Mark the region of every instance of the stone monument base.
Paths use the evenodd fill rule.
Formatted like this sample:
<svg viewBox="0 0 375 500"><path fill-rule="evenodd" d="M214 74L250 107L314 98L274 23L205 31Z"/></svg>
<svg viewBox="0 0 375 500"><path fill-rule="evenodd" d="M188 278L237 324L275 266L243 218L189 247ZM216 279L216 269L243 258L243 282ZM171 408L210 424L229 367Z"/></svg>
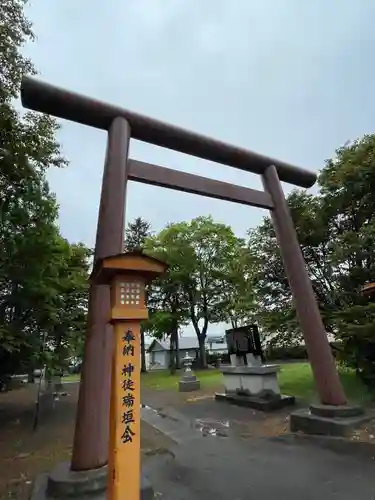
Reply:
<svg viewBox="0 0 375 500"><path fill-rule="evenodd" d="M71 471L69 462L59 463L50 473L40 474L34 482L30 500L72 500L76 499L89 500L106 500L107 479L108 471L107 466L94 470L78 472ZM141 483L141 489L140 500L154 500L154 494L153 488L146 478L142 474Z"/></svg>
<svg viewBox="0 0 375 500"><path fill-rule="evenodd" d="M301 432L312 435L324 435L338 437L345 437L352 431L375 417L374 413L365 413L361 407L357 406L334 406L319 404L315 404L306 409L298 410L290 415L290 428L291 432Z"/></svg>
<svg viewBox="0 0 375 500"><path fill-rule="evenodd" d="M241 406L267 412L268 411L272 411L280 409L286 406L294 405L295 401L294 396L282 395L269 396L267 397L243 395L234 393L233 394L227 393L216 393L214 398L218 401L223 401L239 406Z"/></svg>
<svg viewBox="0 0 375 500"><path fill-rule="evenodd" d="M195 375L191 375L189 376L183 376L179 382L179 391L182 392L190 392L195 391L200 389L200 382L196 377Z"/></svg>
<svg viewBox="0 0 375 500"><path fill-rule="evenodd" d="M285 406L294 404L295 398L292 396L281 395L278 383L277 376L279 369L278 365L259 365L257 366L234 366L224 367L221 371L224 377L225 393L219 393L215 395L215 399L219 401L226 401L240 406L244 406L263 411L269 411L279 409Z"/></svg>

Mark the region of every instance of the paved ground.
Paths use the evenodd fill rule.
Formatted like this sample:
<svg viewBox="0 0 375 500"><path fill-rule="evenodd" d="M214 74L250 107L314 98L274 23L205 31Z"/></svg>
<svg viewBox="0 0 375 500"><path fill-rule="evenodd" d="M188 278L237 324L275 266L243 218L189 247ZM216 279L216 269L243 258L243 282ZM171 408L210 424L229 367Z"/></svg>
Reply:
<svg viewBox="0 0 375 500"><path fill-rule="evenodd" d="M264 439L241 442L230 438L200 437L179 445L174 450L175 457L153 460L148 465L148 476L161 500L246 500L258 498L264 500L320 500L329 499L352 500L375 500L375 485L374 462L356 457L344 456L312 446L289 445Z"/></svg>
<svg viewBox="0 0 375 500"><path fill-rule="evenodd" d="M175 391L143 391L142 400L145 404L150 406L158 411L162 414L169 415L176 411L181 415L194 427L202 419L209 420L220 421L227 425L226 434L234 434L241 437L278 435L283 434L288 431L289 425L289 418L290 408L272 414L268 414L249 409L216 402L213 397L212 392L207 394L199 393L182 394Z"/></svg>
<svg viewBox="0 0 375 500"><path fill-rule="evenodd" d="M272 420L257 412L213 402L210 398L173 406L168 398L163 409L161 395L144 393L144 402L153 403L160 411L147 407L142 410L144 419L168 435L177 443L172 449L173 455L151 460L147 465L148 476L161 500L247 500L251 498L290 500L321 500L335 498L342 500L375 500L375 461L371 455L351 454L339 454L312 443L292 441L282 429L283 439L257 436L261 430L263 436L276 436L271 432L264 432L265 422ZM250 432L244 432L247 426Z"/></svg>
<svg viewBox="0 0 375 500"><path fill-rule="evenodd" d="M154 408L143 408L142 437L143 462L148 476L155 488L158 500L248 500L252 498L290 500L321 500L335 498L342 500L375 500L375 459L370 455L342 455L311 444L278 440L272 437L259 437L281 435L287 427L284 412L268 419L264 414L215 402L202 393L182 398L177 392L142 391L143 403ZM69 395L60 401L57 409L45 421L38 432L32 434L31 427L35 394L27 390L1 395L0 402L0 499L11 498L26 500L31 482L35 475L51 468L53 464L69 457L77 396L77 385L71 384L68 389Z"/></svg>

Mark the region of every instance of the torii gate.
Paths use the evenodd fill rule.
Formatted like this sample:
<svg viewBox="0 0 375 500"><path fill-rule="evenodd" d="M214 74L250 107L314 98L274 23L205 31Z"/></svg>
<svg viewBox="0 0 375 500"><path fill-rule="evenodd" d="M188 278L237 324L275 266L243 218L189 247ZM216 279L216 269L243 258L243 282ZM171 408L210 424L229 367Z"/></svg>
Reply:
<svg viewBox="0 0 375 500"><path fill-rule="evenodd" d="M30 77L25 77L22 82L21 95L23 107L108 131L107 147L103 178L95 248L95 260L123 251L126 187L129 180L168 188L232 202L268 209L271 215L308 353L319 397L322 404L338 406L346 404L346 398L336 368L318 306L300 248L292 219L282 190L281 181L305 188L311 187L316 182L316 174L302 169L141 115L53 86ZM71 466L72 471L89 471L106 465L108 457L109 407L112 343L111 326L107 324L109 305L109 286L92 286L90 291L89 310L89 325L86 337ZM255 190L127 158L130 138L135 139L236 168L261 175L265 191Z"/></svg>

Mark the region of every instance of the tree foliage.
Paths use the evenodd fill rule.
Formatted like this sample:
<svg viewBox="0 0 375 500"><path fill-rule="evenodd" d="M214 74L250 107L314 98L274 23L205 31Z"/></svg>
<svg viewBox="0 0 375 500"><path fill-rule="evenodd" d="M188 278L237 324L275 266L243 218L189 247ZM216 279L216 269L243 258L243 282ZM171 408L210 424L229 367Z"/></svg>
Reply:
<svg viewBox="0 0 375 500"><path fill-rule="evenodd" d="M140 250L143 251L146 239L151 236L151 226L149 222L145 220L138 216L134 221L130 222L129 223L125 233L125 242L124 246L126 251Z"/></svg>
<svg viewBox="0 0 375 500"><path fill-rule="evenodd" d="M332 266L336 286L340 293L340 306L332 314L338 338L342 340L343 350L340 356L354 367L367 384L375 387L375 305L358 292L364 283L374 281L375 271L375 251L374 247L375 221L375 135L366 135L361 139L337 150L336 157L328 162L319 179L325 211L331 232Z"/></svg>
<svg viewBox="0 0 375 500"><path fill-rule="evenodd" d="M151 236L151 226L149 222L145 220L138 216L133 222L129 222L128 226L125 232L125 240L124 247L125 251L140 251L144 250L145 243L147 239ZM145 323L141 323L141 372L147 372L146 359L145 330ZM146 290L146 296L150 295L149 294L148 290Z"/></svg>
<svg viewBox="0 0 375 500"><path fill-rule="evenodd" d="M175 231L174 225L170 225L158 234L148 239L145 246L145 251L167 263L169 267L167 273L152 283L149 288L149 298L148 305L150 313L149 321L147 323L147 329L153 337L160 340L168 337L170 341L170 368L172 372L179 367L178 344L180 328L188 324L188 314L182 282L184 278L184 274L180 266L181 261L180 248L182 252L181 244L178 231Z"/></svg>
<svg viewBox="0 0 375 500"><path fill-rule="evenodd" d="M190 321L197 336L200 348L200 359L202 366L206 367L205 341L209 324L229 320L234 321L245 317L245 303L250 308L249 296L242 301L238 299L250 279L250 270L244 271L249 259L243 240L236 237L230 227L213 221L212 217L199 217L189 222L171 224L148 242L148 250L168 263L170 267L166 277L161 281L156 302L163 313L168 310L170 323L176 326Z"/></svg>
<svg viewBox="0 0 375 500"><path fill-rule="evenodd" d="M249 231L249 248L254 257L257 269L256 287L257 291L258 317L263 330L268 336L268 340L277 345L291 345L300 343L302 338L293 305L291 292L281 257L279 247L270 217L266 217L259 227ZM330 232L326 225L326 219L322 209L322 199L318 196L314 196L300 190L295 190L287 198L289 207L296 229L300 245L321 310L327 331L332 331L331 316L331 311L335 309L337 300L335 286L332 277Z"/></svg>
<svg viewBox="0 0 375 500"><path fill-rule="evenodd" d="M46 177L46 171L50 166L63 167L67 163L60 151L60 147L56 139L57 123L50 117L29 112L21 116L14 107L14 98L18 97L22 76L36 73L32 63L22 55L22 45L34 38L31 25L24 15L23 8L27 2L20 0L3 0L0 12L0 244L0 377L22 370L28 370L47 360L52 365L63 362L76 345L82 334L86 311L88 262L89 252L83 245L71 245L61 237L57 224L58 208L54 195L50 191Z"/></svg>
<svg viewBox="0 0 375 500"><path fill-rule="evenodd" d="M354 367L366 383L373 384L375 380L375 349L374 304L360 295L359 290L364 283L373 281L375 274L375 253L373 244L375 233L375 136L368 135L337 150L334 158L327 161L318 178L320 192L315 197L300 190L295 191L287 198L302 250L327 331L333 334L340 342L339 356L347 363ZM270 219L266 218L258 228L249 232L249 247L256 257L258 280L257 295L262 325L275 343L292 345L301 341L301 334L297 324L291 296Z"/></svg>

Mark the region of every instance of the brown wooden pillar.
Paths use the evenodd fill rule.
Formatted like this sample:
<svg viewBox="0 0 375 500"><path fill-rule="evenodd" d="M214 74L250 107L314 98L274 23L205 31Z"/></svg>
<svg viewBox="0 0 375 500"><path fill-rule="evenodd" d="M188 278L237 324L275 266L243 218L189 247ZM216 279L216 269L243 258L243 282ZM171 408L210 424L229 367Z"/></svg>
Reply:
<svg viewBox="0 0 375 500"><path fill-rule="evenodd" d="M90 291L88 317L88 328L86 336L76 419L71 469L75 471L96 469L106 464L108 459L111 365L113 353L113 329L108 322L110 310L110 290L108 285L92 285ZM94 260L122 252L124 240L125 205L127 177L127 164L130 135L130 126L124 118L115 118L108 132L107 149L102 184L97 230Z"/></svg>
<svg viewBox="0 0 375 500"><path fill-rule="evenodd" d="M294 303L304 338L315 381L316 386L321 403L335 406L344 405L347 401L338 374L325 329L304 260L298 241L294 225L275 166L271 165L266 170L262 176L264 188L272 197L275 207L270 211L275 231L280 247L281 254L286 272L293 296Z"/></svg>

